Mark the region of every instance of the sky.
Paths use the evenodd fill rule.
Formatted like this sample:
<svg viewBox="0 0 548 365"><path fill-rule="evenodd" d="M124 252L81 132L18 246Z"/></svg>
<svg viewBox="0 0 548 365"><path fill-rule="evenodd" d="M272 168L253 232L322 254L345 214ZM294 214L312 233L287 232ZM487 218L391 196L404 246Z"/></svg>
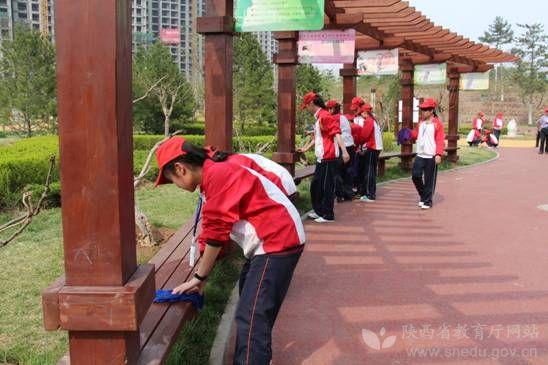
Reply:
<svg viewBox="0 0 548 365"><path fill-rule="evenodd" d="M496 16L501 16L512 24L515 35L519 35L519 29L516 24L521 23L529 24L534 23L542 23L546 32L548 33L548 0L450 0L407 0L410 4L437 25L441 26L472 40L477 42L479 38L493 21ZM328 65L314 64L321 69L327 69L334 70L336 74L341 65ZM511 45L502 47L509 51Z"/></svg>
<svg viewBox="0 0 548 365"><path fill-rule="evenodd" d="M516 34L519 30L515 23L540 23L544 24L545 31L548 32L548 0L459 0L455 1L443 0L409 0L410 6L416 7L416 10L421 12L433 22L474 41L478 41L478 39L493 21L496 16L501 16L512 24Z"/></svg>

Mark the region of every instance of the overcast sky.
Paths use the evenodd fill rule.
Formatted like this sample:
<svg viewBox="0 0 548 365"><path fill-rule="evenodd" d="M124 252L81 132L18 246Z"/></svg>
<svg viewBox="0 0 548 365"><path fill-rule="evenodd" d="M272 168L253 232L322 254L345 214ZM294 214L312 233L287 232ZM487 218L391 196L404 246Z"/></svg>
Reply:
<svg viewBox="0 0 548 365"><path fill-rule="evenodd" d="M516 36L520 31L516 23L542 23L546 32L548 32L548 0L434 0L409 0L410 4L436 24L448 29L474 41L478 41L478 39L493 21L496 16L501 16L512 24ZM315 64L321 69L330 69L336 72L342 65L327 65ZM512 46L506 46L505 49L509 50Z"/></svg>
<svg viewBox="0 0 548 365"><path fill-rule="evenodd" d="M436 24L440 25L475 41L479 40L478 39L493 21L496 16L500 16L513 24L515 34L519 31L515 23L540 23L544 24L545 31L548 31L548 0L460 0L456 1L442 0L409 0L410 5L413 6Z"/></svg>

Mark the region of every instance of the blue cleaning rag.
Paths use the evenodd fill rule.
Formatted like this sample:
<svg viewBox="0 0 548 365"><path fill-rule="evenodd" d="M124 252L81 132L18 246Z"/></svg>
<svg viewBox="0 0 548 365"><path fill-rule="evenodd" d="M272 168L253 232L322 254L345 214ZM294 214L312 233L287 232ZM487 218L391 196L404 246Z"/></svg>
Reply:
<svg viewBox="0 0 548 365"><path fill-rule="evenodd" d="M195 309L202 309L204 304L204 300L203 296L198 293L184 294L173 294L171 290L164 290L158 289L160 290L156 290L156 295L154 299L154 303L164 303L187 302L191 302Z"/></svg>

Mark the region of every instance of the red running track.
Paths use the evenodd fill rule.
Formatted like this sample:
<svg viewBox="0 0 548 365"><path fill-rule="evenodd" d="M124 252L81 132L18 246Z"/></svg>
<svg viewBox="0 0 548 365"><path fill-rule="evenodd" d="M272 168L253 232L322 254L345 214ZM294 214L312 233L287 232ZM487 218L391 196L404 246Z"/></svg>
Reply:
<svg viewBox="0 0 548 365"><path fill-rule="evenodd" d="M377 202L372 204L356 202L339 204L336 208L336 223L329 225L306 222L307 246L276 324L273 339L274 365L310 364L363 364L372 365L441 364L494 365L548 364L548 212L537 209L539 205L548 204L548 156L539 156L534 149L504 149L496 162L439 174L434 208L428 211L418 210L416 193L410 180L393 182L379 188ZM368 345L364 339L364 329L368 330Z"/></svg>

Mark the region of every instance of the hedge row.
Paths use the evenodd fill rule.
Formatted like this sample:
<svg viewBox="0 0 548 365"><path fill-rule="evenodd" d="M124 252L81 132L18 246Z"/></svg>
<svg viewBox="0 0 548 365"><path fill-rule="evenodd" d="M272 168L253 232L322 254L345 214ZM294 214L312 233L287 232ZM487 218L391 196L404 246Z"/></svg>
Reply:
<svg viewBox="0 0 548 365"><path fill-rule="evenodd" d="M15 205L21 197L21 192L24 188L40 191L36 186L43 185L49 167L49 155L57 156L56 168L53 174L53 182L59 182L59 158L58 136L46 136L21 140L9 145L0 147L0 208ZM164 137L155 135L135 135L134 140L134 173L138 174L144 163L150 149ZM246 136L234 141L234 150L253 151L268 142L272 142L270 147L264 151L273 151L276 147L276 139L270 136L258 136L250 137ZM184 137L192 143L200 145L204 145L204 135L187 135ZM154 159L147 177L152 180L157 173L158 169ZM56 197L52 196L53 202Z"/></svg>
<svg viewBox="0 0 548 365"><path fill-rule="evenodd" d="M245 136L275 136L277 133L277 127L269 125L259 125L253 124L245 127L244 132ZM205 125L202 123L193 123L191 124L187 124L183 126L182 130L184 134L197 135L205 135Z"/></svg>

